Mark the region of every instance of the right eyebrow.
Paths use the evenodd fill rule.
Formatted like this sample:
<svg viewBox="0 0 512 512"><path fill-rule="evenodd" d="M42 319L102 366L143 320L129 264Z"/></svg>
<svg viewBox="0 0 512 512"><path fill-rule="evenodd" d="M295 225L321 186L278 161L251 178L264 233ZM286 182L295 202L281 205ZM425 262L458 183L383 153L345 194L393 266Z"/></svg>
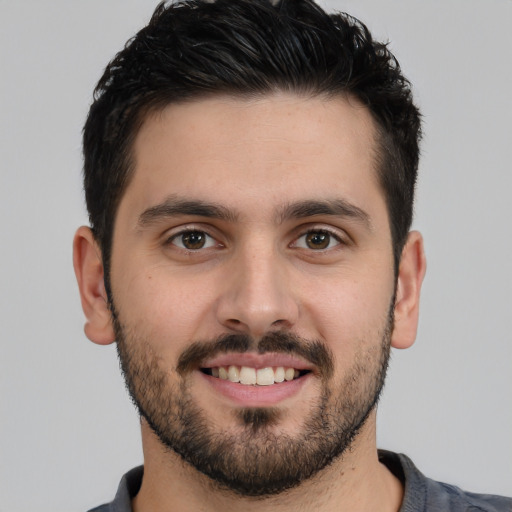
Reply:
<svg viewBox="0 0 512 512"><path fill-rule="evenodd" d="M171 196L162 202L146 209L138 218L138 227L143 228L156 223L164 219L180 216L194 216L210 218L222 220L230 222L235 222L239 215L224 206L199 200L191 200L179 199Z"/></svg>

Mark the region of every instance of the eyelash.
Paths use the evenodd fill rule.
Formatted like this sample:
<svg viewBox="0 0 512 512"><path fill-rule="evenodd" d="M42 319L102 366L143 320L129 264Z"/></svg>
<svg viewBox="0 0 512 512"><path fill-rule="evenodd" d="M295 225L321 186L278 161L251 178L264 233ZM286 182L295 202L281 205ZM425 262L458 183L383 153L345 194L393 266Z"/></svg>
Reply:
<svg viewBox="0 0 512 512"><path fill-rule="evenodd" d="M305 237L309 235L326 235L330 237L328 247L315 249L308 247L300 247L304 249L309 249L315 252L321 252L331 250L340 245L346 245L346 243L341 236L337 233L328 229L322 228L311 228L299 235L291 245L298 247L298 241ZM333 240L337 242L334 247L329 247Z"/></svg>
<svg viewBox="0 0 512 512"><path fill-rule="evenodd" d="M183 246L179 246L176 242L176 240L181 238L182 242L185 236L195 234L203 235L204 236L211 241L216 242L215 238L209 234L205 231L200 229L185 229L175 234L174 234L166 240L166 244L170 244L174 245L180 249L189 252L197 252L203 249L208 249L215 246L219 246L223 245L219 243L210 243L210 245L206 247L200 247L196 249L191 249ZM207 245L209 243L207 239L206 241Z"/></svg>
<svg viewBox="0 0 512 512"><path fill-rule="evenodd" d="M325 228L314 228L314 227L300 233L288 247L309 250L320 253L332 250L339 246L347 245L346 240L338 233ZM222 243L218 242L215 237L208 233L206 230L198 228L186 228L174 234L166 239L165 245L171 244L181 250L191 253L199 252L214 247L224 247ZM326 235L330 237L327 247L323 248L315 249L308 247L301 247L297 244L301 239L309 235ZM206 236L205 244L208 244L207 248L203 246L195 249L191 249L177 244L176 241L180 239L183 241L183 236L195 234ZM330 247L333 238L336 243L334 247Z"/></svg>

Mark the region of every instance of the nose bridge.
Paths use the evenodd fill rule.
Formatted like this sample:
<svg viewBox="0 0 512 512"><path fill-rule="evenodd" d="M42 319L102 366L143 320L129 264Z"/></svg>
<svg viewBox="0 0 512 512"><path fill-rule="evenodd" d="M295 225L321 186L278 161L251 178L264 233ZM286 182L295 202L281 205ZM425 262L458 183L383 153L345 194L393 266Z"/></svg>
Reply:
<svg viewBox="0 0 512 512"><path fill-rule="evenodd" d="M227 270L228 275L218 308L219 320L223 325L238 331L243 331L256 337L261 336L270 330L278 328L289 328L296 322L298 314L298 306L292 294L292 287L287 270L286 257L277 250L272 242L261 237L239 248Z"/></svg>

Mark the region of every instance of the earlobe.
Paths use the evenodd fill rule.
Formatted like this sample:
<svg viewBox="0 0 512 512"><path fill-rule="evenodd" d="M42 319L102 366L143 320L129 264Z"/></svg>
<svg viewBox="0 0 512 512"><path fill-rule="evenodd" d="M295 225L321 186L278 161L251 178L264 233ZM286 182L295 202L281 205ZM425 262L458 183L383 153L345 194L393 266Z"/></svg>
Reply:
<svg viewBox="0 0 512 512"><path fill-rule="evenodd" d="M402 349L410 347L414 342L416 338L419 314L419 303L421 286L426 270L426 262L423 244L423 239L420 233L416 231L409 232L407 241L402 252L398 275L394 315L394 329L392 334L391 343L392 347Z"/></svg>
<svg viewBox="0 0 512 512"><path fill-rule="evenodd" d="M89 227L82 226L76 232L73 244L73 262L80 293L82 307L86 317L86 321L84 329L86 336L95 343L104 345L112 343L115 339L109 307L104 284L104 272L100 249Z"/></svg>

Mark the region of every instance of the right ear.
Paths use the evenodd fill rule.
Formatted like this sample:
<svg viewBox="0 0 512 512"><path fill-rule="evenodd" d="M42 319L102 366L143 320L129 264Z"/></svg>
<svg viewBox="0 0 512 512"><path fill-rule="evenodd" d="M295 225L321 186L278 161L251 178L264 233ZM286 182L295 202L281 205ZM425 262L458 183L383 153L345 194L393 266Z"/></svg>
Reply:
<svg viewBox="0 0 512 512"><path fill-rule="evenodd" d="M82 307L86 317L84 332L89 339L97 344L106 345L115 341L115 336L112 324L112 318L108 303L104 282L104 271L100 249L89 227L83 226L76 231L73 243L73 262L80 293Z"/></svg>

